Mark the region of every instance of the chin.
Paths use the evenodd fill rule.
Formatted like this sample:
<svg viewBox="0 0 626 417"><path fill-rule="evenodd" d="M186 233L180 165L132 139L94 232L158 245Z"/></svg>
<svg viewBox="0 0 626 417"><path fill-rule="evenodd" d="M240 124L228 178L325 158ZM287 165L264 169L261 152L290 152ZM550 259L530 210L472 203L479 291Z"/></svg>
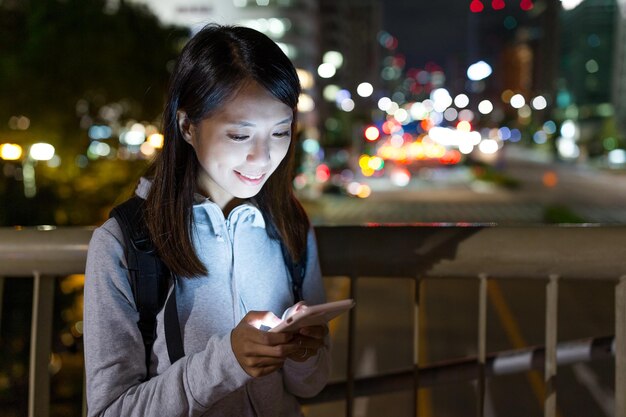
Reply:
<svg viewBox="0 0 626 417"><path fill-rule="evenodd" d="M262 187L261 187L255 190L248 190L240 192L233 194L236 198L242 199L246 199L254 197L260 193Z"/></svg>

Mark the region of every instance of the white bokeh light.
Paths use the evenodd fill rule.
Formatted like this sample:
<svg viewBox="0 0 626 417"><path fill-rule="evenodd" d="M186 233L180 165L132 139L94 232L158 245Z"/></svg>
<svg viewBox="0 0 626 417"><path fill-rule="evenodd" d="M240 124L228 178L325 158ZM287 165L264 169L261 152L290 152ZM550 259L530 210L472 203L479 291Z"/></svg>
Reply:
<svg viewBox="0 0 626 417"><path fill-rule="evenodd" d="M399 108L396 112L394 112L393 116L398 122L403 123L410 121L409 117L409 113L404 109L403 108Z"/></svg>
<svg viewBox="0 0 626 417"><path fill-rule="evenodd" d="M309 112L315 109L315 105L314 101L310 95L302 93L303 94L300 94L297 106L299 112Z"/></svg>
<svg viewBox="0 0 626 417"><path fill-rule="evenodd" d="M547 106L547 100L542 96L538 96L532 99L531 103L532 107L537 110L542 110L546 108Z"/></svg>
<svg viewBox="0 0 626 417"><path fill-rule="evenodd" d="M336 51L327 51L323 56L322 62L330 64L336 68L336 69L340 68L343 64L343 60L344 60L343 56L340 52Z"/></svg>
<svg viewBox="0 0 626 417"><path fill-rule="evenodd" d="M467 95L463 94L458 94L454 99L454 103L458 108L462 108L466 107L469 103L469 99Z"/></svg>
<svg viewBox="0 0 626 417"><path fill-rule="evenodd" d="M373 85L367 82L362 82L364 83L360 83L357 87L357 94L362 97L367 97L371 96L373 92Z"/></svg>
<svg viewBox="0 0 626 417"><path fill-rule="evenodd" d="M566 138L576 138L578 129L577 128L576 123L572 120L567 120L562 123L560 130L561 135Z"/></svg>
<svg viewBox="0 0 626 417"><path fill-rule="evenodd" d="M580 154L580 150L578 146L571 137L563 137L557 139L557 149L561 157L568 159L576 159Z"/></svg>
<svg viewBox="0 0 626 417"><path fill-rule="evenodd" d="M325 99L332 102L336 100L337 95L340 90L340 87L336 85L332 84L325 86L322 93L324 98Z"/></svg>
<svg viewBox="0 0 626 417"><path fill-rule="evenodd" d="M386 111L388 115L394 115L397 110L399 109L399 105L395 102L392 101L389 105Z"/></svg>
<svg viewBox="0 0 626 417"><path fill-rule="evenodd" d="M478 111L482 114L488 114L492 112L494 107L490 100L482 100L478 105Z"/></svg>
<svg viewBox="0 0 626 417"><path fill-rule="evenodd" d="M340 104L341 109L346 112L350 112L355 109L355 104L353 100L349 98L345 98L347 99L342 100Z"/></svg>
<svg viewBox="0 0 626 417"><path fill-rule="evenodd" d="M416 102L411 105L410 110L411 117L415 120L422 120L429 116L428 115L429 111L426 108L423 103L419 102Z"/></svg>
<svg viewBox="0 0 626 417"><path fill-rule="evenodd" d="M324 63L320 65L319 66L317 70L319 76L323 78L330 78L335 75L336 71L336 67L329 63Z"/></svg>
<svg viewBox="0 0 626 417"><path fill-rule="evenodd" d="M520 94L516 94L511 97L510 102L511 106L514 108L519 109L523 107L526 103L524 97Z"/></svg>
<svg viewBox="0 0 626 417"><path fill-rule="evenodd" d="M432 91L430 97L433 102L433 106L435 110L439 112L443 112L452 104L453 100L448 91L444 88L439 88Z"/></svg>
<svg viewBox="0 0 626 417"><path fill-rule="evenodd" d="M561 0L561 4L564 10L572 10L578 6L584 0Z"/></svg>
<svg viewBox="0 0 626 417"><path fill-rule="evenodd" d="M487 154L493 154L497 152L499 147L497 141L492 139L485 139L481 141L479 145L479 149L482 153Z"/></svg>
<svg viewBox="0 0 626 417"><path fill-rule="evenodd" d="M387 111L392 102L390 98L386 97L381 97L383 98L379 99L377 104L379 109L382 111Z"/></svg>
<svg viewBox="0 0 626 417"><path fill-rule="evenodd" d="M46 143L36 143L31 145L29 153L30 157L35 160L46 161L50 160L55 154L55 149L53 145Z"/></svg>
<svg viewBox="0 0 626 417"><path fill-rule="evenodd" d="M475 81L479 81L484 79L488 77L492 74L492 69L490 65L483 61L478 61L468 67L467 72L467 76L470 80Z"/></svg>

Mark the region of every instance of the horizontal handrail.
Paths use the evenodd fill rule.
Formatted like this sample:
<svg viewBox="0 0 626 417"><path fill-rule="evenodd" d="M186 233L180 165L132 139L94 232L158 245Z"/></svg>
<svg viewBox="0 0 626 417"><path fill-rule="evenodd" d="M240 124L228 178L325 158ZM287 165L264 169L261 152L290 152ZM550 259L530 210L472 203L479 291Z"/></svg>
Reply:
<svg viewBox="0 0 626 417"><path fill-rule="evenodd" d="M499 352L488 355L485 364L485 377L498 376L543 369L545 357L545 349L542 345ZM453 360L447 360L420 367L419 372L419 387L428 387L477 379L479 375L479 363L477 357L466 357ZM560 366L614 357L614 337L609 336L577 340L559 343L557 347L557 362ZM411 390L413 386L413 368L379 375L356 378L354 383L355 397L385 394L405 390ZM346 381L330 382L317 397L300 399L301 404L316 404L341 400L346 396Z"/></svg>
<svg viewBox="0 0 626 417"><path fill-rule="evenodd" d="M626 273L626 226L579 225L557 226L527 226L521 227L503 226L455 225L384 226L319 226L315 228L323 273L327 276L398 277L451 278L475 278L481 274L500 279L512 278L543 279L554 273L562 279L586 279L617 280ZM32 277L34 270L43 275L50 274L59 275L84 272L87 249L93 228L66 227L42 230L35 228L0 228L0 275Z"/></svg>
<svg viewBox="0 0 626 417"><path fill-rule="evenodd" d="M562 279L584 279L617 280L626 273L626 226L580 225L550 226L496 226L462 225L438 226L427 225L423 226L365 227L317 227L316 231L323 273L328 276L348 275L366 277L414 277L418 275L424 278L475 278L482 274L500 279L514 278L533 279L544 279L551 275L557 275Z"/></svg>
<svg viewBox="0 0 626 417"><path fill-rule="evenodd" d="M35 272L44 275L64 275L84 273L88 244L94 228L80 227L63 227L59 228L47 226L40 227L16 228L0 228L0 276L25 277L32 277Z"/></svg>

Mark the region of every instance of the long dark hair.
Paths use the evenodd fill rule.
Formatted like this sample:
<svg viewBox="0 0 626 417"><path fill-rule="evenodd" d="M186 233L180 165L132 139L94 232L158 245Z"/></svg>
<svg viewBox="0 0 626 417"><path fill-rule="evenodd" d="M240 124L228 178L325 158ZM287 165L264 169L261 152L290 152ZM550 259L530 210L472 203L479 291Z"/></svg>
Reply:
<svg viewBox="0 0 626 417"><path fill-rule="evenodd" d="M253 201L262 212L266 220L272 222L295 261L305 248L309 223L303 208L295 197L292 186L295 148L295 123L298 97L301 90L298 77L293 64L272 40L258 31L246 27L207 25L186 44L179 57L170 81L168 97L163 117L164 147L150 168L153 181L146 203L146 221L150 235L161 258L175 275L191 277L207 274L207 269L198 258L191 240L192 208L199 166L194 149L184 140L177 122L177 111L184 110L192 124L197 124L233 97L246 82L255 82L267 89L274 97L293 109L292 139L287 154Z"/></svg>

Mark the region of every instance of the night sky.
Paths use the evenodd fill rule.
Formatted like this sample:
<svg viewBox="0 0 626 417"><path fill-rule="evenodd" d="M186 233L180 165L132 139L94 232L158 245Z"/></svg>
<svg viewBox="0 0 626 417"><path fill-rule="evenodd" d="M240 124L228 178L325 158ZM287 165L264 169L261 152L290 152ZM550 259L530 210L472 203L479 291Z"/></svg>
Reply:
<svg viewBox="0 0 626 417"><path fill-rule="evenodd" d="M406 56L407 62L407 67L422 67L427 61L433 61L439 64L444 64L449 54L461 54L467 46L464 35L467 31L468 9L468 0L425 1L397 0L383 2L383 28L398 39L398 51Z"/></svg>
<svg viewBox="0 0 626 417"><path fill-rule="evenodd" d="M520 10L518 0L505 0L506 6L501 10L491 10L491 0L481 0L486 7L482 13L471 13L469 7L471 0L392 0L383 2L383 28L398 39L398 51L406 56L406 67L422 68L426 62L431 61L445 67L451 60L460 61L465 64L469 64L479 59L488 59L498 52L491 49L488 37L513 37L514 32L504 28L503 21L506 16L514 16L518 21L527 20L529 14Z"/></svg>

